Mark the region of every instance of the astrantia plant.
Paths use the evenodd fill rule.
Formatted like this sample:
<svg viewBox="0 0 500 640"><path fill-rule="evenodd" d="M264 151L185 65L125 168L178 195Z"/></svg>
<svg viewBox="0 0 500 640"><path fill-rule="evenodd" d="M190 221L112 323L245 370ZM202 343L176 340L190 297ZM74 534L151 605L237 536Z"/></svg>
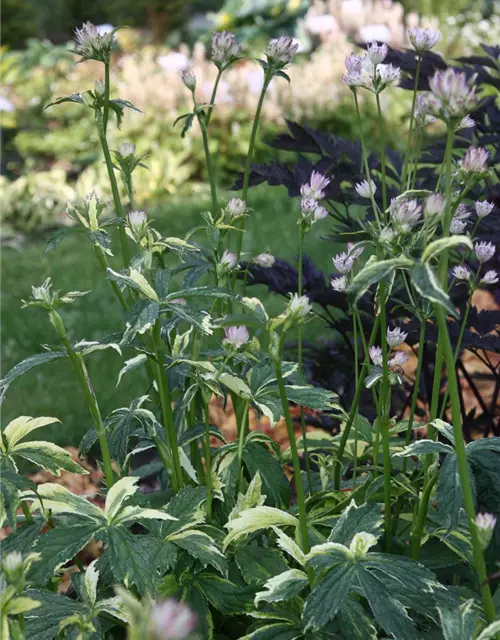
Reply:
<svg viewBox="0 0 500 640"><path fill-rule="evenodd" d="M330 161L315 165L302 157L296 172L284 172L291 193L290 214L297 225L298 270L267 252L248 257L242 252L246 217L260 215L249 206L249 187L267 175L251 165L261 109L271 80L283 82L299 45L285 35L271 41L258 61L264 75L239 193L221 203L210 152L210 123L221 75L242 56L240 46L231 32L213 34L212 59L218 71L209 104L198 103L195 76L186 70L182 79L193 100L193 111L182 116L184 136L196 122L202 132L211 197L211 209L200 214L200 224L181 238L161 236L148 213L135 207L133 174L139 168L147 170L132 144L123 144L111 153L108 139L110 109L120 121L129 102L110 98L109 66L113 34L102 35L89 23L77 31L76 53L104 64L104 82L85 92L55 101L93 109L113 195L112 205L91 194L82 202L67 204L74 228L87 238L124 314L115 334L95 341L72 335L79 324L66 322L65 306L92 292L60 292L46 279L23 304L48 315L49 346L15 366L1 381L2 398L23 373L57 359L68 361L87 405L92 423L80 446L80 456L92 452L104 471L99 495L78 495L57 482L34 483L22 474L26 462L54 474L87 472L69 453L44 440L28 441L30 433L63 418L19 416L3 429L0 442L0 523L12 527L3 543L1 629L4 638L119 638L159 640L309 638L492 639L499 630L494 556L498 539L500 438L463 441L461 396L456 371L463 343L475 339L466 328L476 290L497 282L495 242L478 237L484 219L494 218L494 203L484 186L496 180L496 156L488 138L463 146L461 136L482 102L466 72L440 68L431 76L428 96L417 101L420 74L440 33L413 28L408 37L416 52L407 149L403 158L387 152L384 143L385 122L379 96L389 85L408 82L389 46L375 42L346 61L346 75L359 119L359 93L374 102L381 136L379 154L370 154L363 136L357 144L322 137L293 125L308 154L327 147ZM341 330L350 348L348 368L353 394L341 398L326 386L308 384L303 330L314 313L335 322L329 306L343 314ZM103 415L86 364L89 355L109 349L127 355L114 386L134 369L143 367L148 382L131 404ZM303 254L304 238L314 224L327 225L331 218L347 236L343 250L331 257L335 272L327 285ZM430 171L421 149L424 129L432 117L442 120L446 133L437 173ZM427 335L433 340L425 439L414 439ZM232 442L212 423L210 408L215 397L233 410L238 434ZM288 298L275 318L246 289L263 281ZM285 449L250 425L252 415L266 418L274 427L283 417L289 441ZM305 409L340 424L340 434L307 433ZM100 552L86 568L81 552L91 541ZM288 360L287 339L297 335L297 362ZM296 435L291 405L300 407L300 437ZM414 375L408 372L410 344L418 360ZM122 202L115 173L122 175L128 202ZM406 397L406 410L396 416L394 399ZM361 396L370 398L372 422L364 414ZM328 365L335 376L342 361L332 356ZM49 242L52 249L65 237L63 232ZM153 478L154 491L144 487Z"/></svg>

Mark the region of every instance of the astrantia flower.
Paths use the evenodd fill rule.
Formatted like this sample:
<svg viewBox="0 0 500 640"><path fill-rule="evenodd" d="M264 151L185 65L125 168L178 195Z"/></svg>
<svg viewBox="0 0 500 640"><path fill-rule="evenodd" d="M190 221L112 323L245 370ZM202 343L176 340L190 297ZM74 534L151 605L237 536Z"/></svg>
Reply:
<svg viewBox="0 0 500 640"><path fill-rule="evenodd" d="M469 85L465 72L460 73L451 68L441 71L436 71L429 81L429 85L434 99L429 102L429 107L432 114L446 121L452 118L461 118L469 112L473 110L477 104L478 99L475 93L475 88Z"/></svg>
<svg viewBox="0 0 500 640"><path fill-rule="evenodd" d="M296 319L301 319L305 318L312 308L312 306L307 296L300 296L296 293L292 295L292 296L288 304L287 309L287 313L292 317Z"/></svg>
<svg viewBox="0 0 500 640"><path fill-rule="evenodd" d="M379 237L381 242L391 243L393 241L395 234L393 230L389 227L386 227L381 230Z"/></svg>
<svg viewBox="0 0 500 640"><path fill-rule="evenodd" d="M470 115L465 115L455 129L459 130L464 129L471 128L475 127L475 123L476 124L474 120Z"/></svg>
<svg viewBox="0 0 500 640"><path fill-rule="evenodd" d="M349 242L348 244L347 242L348 255L354 260L361 256L364 251L364 246L360 243L357 244Z"/></svg>
<svg viewBox="0 0 500 640"><path fill-rule="evenodd" d="M390 368L401 367L408 361L408 356L405 352L397 351L392 358L388 360L388 365Z"/></svg>
<svg viewBox="0 0 500 640"><path fill-rule="evenodd" d="M469 147L462 161L460 161L460 168L463 173L470 174L475 174L478 176L486 174L488 172L487 163L489 157L489 153L486 149L479 147Z"/></svg>
<svg viewBox="0 0 500 640"><path fill-rule="evenodd" d="M317 206L318 206L317 202L315 198L308 196L310 197L303 197L301 200L301 213L306 216L312 214Z"/></svg>
<svg viewBox="0 0 500 640"><path fill-rule="evenodd" d="M462 204L458 205L454 215L454 218L460 220L464 220L469 219L471 215L471 211L468 209L466 205L462 203Z"/></svg>
<svg viewBox="0 0 500 640"><path fill-rule="evenodd" d="M135 227L139 227L146 223L147 219L147 215L145 211L131 211L127 216L128 221L130 226Z"/></svg>
<svg viewBox="0 0 500 640"><path fill-rule="evenodd" d="M382 365L383 362L382 349L380 346L372 346L369 350L370 359L371 359L373 364L376 365Z"/></svg>
<svg viewBox="0 0 500 640"><path fill-rule="evenodd" d="M414 27L408 29L408 37L411 44L416 51L421 54L422 53L430 50L438 43L441 38L441 34L439 30L435 30L428 28L420 28Z"/></svg>
<svg viewBox="0 0 500 640"><path fill-rule="evenodd" d="M188 69L181 72L181 77L182 81L187 88L192 92L194 92L196 85L196 77L192 70Z"/></svg>
<svg viewBox="0 0 500 640"><path fill-rule="evenodd" d="M227 270L231 270L235 268L237 264L237 254L233 252L229 252L228 250L225 250L222 256L220 261L220 265Z"/></svg>
<svg viewBox="0 0 500 640"><path fill-rule="evenodd" d="M491 540L496 524L497 518L493 514L487 513L478 513L475 519L475 524L481 545L485 549L489 544Z"/></svg>
<svg viewBox="0 0 500 640"><path fill-rule="evenodd" d="M351 271L354 265L355 260L352 256L345 252L343 252L333 257L332 261L336 270L343 274L347 273Z"/></svg>
<svg viewBox="0 0 500 640"><path fill-rule="evenodd" d="M388 327L386 336L387 342L390 347L397 347L404 343L409 333L403 331L400 327L396 327L392 330Z"/></svg>
<svg viewBox="0 0 500 640"><path fill-rule="evenodd" d="M335 291L340 292L344 292L347 288L347 280L345 276L339 276L341 277L331 279L330 284L331 282L331 286Z"/></svg>
<svg viewBox="0 0 500 640"><path fill-rule="evenodd" d="M253 262L259 266L264 268L268 268L272 267L275 263L275 258L272 254L268 253L261 253L253 258Z"/></svg>
<svg viewBox="0 0 500 640"><path fill-rule="evenodd" d="M475 207L476 213L479 219L481 219L489 215L494 208L495 204L487 201L480 202L475 202Z"/></svg>
<svg viewBox="0 0 500 640"><path fill-rule="evenodd" d="M312 171L310 181L309 183L302 184L301 189L301 195L304 197L313 198L317 200L321 200L324 196L324 190L328 185L330 183L330 179L320 173L316 171Z"/></svg>
<svg viewBox="0 0 500 640"><path fill-rule="evenodd" d="M229 219L232 220L236 219L244 215L247 206L245 201L236 197L232 197L228 202L225 211Z"/></svg>
<svg viewBox="0 0 500 640"><path fill-rule="evenodd" d="M414 117L417 125L422 126L435 122L436 118L431 113L431 109L435 108L437 103L435 98L430 94L418 94L414 113Z"/></svg>
<svg viewBox="0 0 500 640"><path fill-rule="evenodd" d="M98 79L96 79L94 85L94 90L96 95L100 97L103 97L105 93L105 84L102 80Z"/></svg>
<svg viewBox="0 0 500 640"><path fill-rule="evenodd" d="M402 233L408 233L418 223L422 213L422 207L419 205L417 200L399 200L393 199L389 207L391 220L395 228Z"/></svg>
<svg viewBox="0 0 500 640"><path fill-rule="evenodd" d="M240 55L240 46L238 43L234 34L226 31L215 32L212 37L211 58L214 63L218 68L222 68L233 62Z"/></svg>
<svg viewBox="0 0 500 640"><path fill-rule="evenodd" d="M110 59L111 50L113 42L114 30L107 33L100 33L97 27L90 22L85 22L80 29L75 28L75 37L76 47L73 51L85 60L95 60L108 63Z"/></svg>
<svg viewBox="0 0 500 640"><path fill-rule="evenodd" d="M314 209L312 221L314 223L325 218L329 215L328 210L324 207L320 205L319 205Z"/></svg>
<svg viewBox="0 0 500 640"><path fill-rule="evenodd" d="M386 57L388 53L388 46L385 44L378 45L374 40L367 48L367 55L373 65L377 65L381 63Z"/></svg>
<svg viewBox="0 0 500 640"><path fill-rule="evenodd" d="M466 267L459 265L455 266L452 270L452 276L456 279L460 280L467 281L471 278L471 273Z"/></svg>
<svg viewBox="0 0 500 640"><path fill-rule="evenodd" d="M481 278L481 283L489 285L498 283L499 279L498 274L496 270L490 270L486 271L482 279Z"/></svg>
<svg viewBox="0 0 500 640"><path fill-rule="evenodd" d="M458 235L463 234L467 226L467 222L456 218L453 218L450 225L450 233L456 235Z"/></svg>
<svg viewBox="0 0 500 640"><path fill-rule="evenodd" d="M129 142L124 142L119 145L119 152L124 158L130 156L134 156L135 154L136 149L134 144Z"/></svg>
<svg viewBox="0 0 500 640"><path fill-rule="evenodd" d="M228 346L234 349L238 349L242 346L249 341L250 338L248 330L246 326L231 326L224 329L224 334L225 336L222 342L226 346Z"/></svg>
<svg viewBox="0 0 500 640"><path fill-rule="evenodd" d="M364 179L362 182L355 185L355 189L358 194L359 195L364 198L370 199L376 192L376 186L373 180L368 181Z"/></svg>
<svg viewBox="0 0 500 640"><path fill-rule="evenodd" d="M188 606L173 599L169 599L158 603L152 608L150 615L150 623L153 636L156 640L186 640L195 629L197 625L197 619L195 615Z"/></svg>
<svg viewBox="0 0 500 640"><path fill-rule="evenodd" d="M397 84L399 81L401 73L401 69L391 64L381 64L377 66L377 75L382 85L386 86L392 84Z"/></svg>
<svg viewBox="0 0 500 640"><path fill-rule="evenodd" d="M360 55L352 54L345 58L346 72L342 77L342 81L347 85L354 88L359 86L370 85L371 83L370 78L363 68L363 59Z"/></svg>
<svg viewBox="0 0 500 640"><path fill-rule="evenodd" d="M282 69L291 62L293 56L297 51L300 45L290 36L282 36L270 40L264 52L270 66L276 69Z"/></svg>
<svg viewBox="0 0 500 640"><path fill-rule="evenodd" d="M432 193L427 199L425 205L425 215L435 215L440 214L444 211L445 205L445 199L442 195L437 193Z"/></svg>
<svg viewBox="0 0 500 640"><path fill-rule="evenodd" d="M475 250L476 256L479 262L483 263L490 260L494 255L496 250L494 245L490 242L480 242L475 244Z"/></svg>

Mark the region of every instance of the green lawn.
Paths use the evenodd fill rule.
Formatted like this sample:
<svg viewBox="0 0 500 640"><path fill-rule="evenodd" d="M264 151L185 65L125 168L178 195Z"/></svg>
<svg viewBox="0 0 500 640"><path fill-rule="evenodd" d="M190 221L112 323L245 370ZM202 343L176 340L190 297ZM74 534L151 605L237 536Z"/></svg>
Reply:
<svg viewBox="0 0 500 640"><path fill-rule="evenodd" d="M40 344L55 344L57 337L44 312L38 309L21 309L21 300L29 296L31 285L39 285L48 275L52 277L54 288L62 290L92 290L87 296L63 308L62 313L71 339L97 339L122 328L121 310L113 293L97 264L90 245L82 236L68 238L42 260L43 242L26 243L19 248L3 248L1 257L2 273L2 374L6 373L15 364L28 356L41 351ZM62 445L78 443L81 436L91 425L86 406L68 361L60 361L36 368L11 385L4 401L2 425L19 415L56 416L63 424L47 428L36 437L46 437ZM288 199L285 189L262 186L250 191L250 204L254 210L247 222L244 250L254 254L267 251L292 261L297 255L298 228L296 224L298 212L298 199ZM103 414L107 415L115 408L123 406L146 391L146 379L141 374L126 376L118 388L115 383L124 358L132 356L126 353L123 358L109 350L90 356L87 360L90 374ZM159 230L171 236L181 236L200 221L199 213L210 206L198 197L173 201L151 213ZM330 258L336 248L320 238L329 231L330 223L326 221L315 226L306 238L305 251L327 272L331 271ZM251 289L251 295L260 295L270 313L278 313L283 307L283 298L270 296L264 287ZM308 333L317 337L328 332L320 322L308 324Z"/></svg>

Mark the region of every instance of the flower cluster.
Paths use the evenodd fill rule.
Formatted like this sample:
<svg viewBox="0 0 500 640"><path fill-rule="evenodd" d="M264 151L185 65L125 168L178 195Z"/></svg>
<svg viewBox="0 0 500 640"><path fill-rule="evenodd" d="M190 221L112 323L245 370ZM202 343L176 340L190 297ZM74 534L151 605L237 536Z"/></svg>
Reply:
<svg viewBox="0 0 500 640"><path fill-rule="evenodd" d="M301 187L301 218L298 223L304 226L304 230L309 230L312 225L318 221L328 216L328 212L326 208L320 205L319 201L325 197L324 190L331 181L319 172L313 171L309 183L304 183Z"/></svg>
<svg viewBox="0 0 500 640"><path fill-rule="evenodd" d="M234 34L226 31L213 33L211 47L211 58L215 65L220 69L225 69L231 64L240 56L241 50L239 43L238 43Z"/></svg>
<svg viewBox="0 0 500 640"><path fill-rule="evenodd" d="M457 71L450 67L443 71L439 70L430 78L429 83L431 92L426 96L425 109L429 114L447 122L460 120L476 107L478 100L477 96L475 92L475 87L470 84L465 73Z"/></svg>
<svg viewBox="0 0 500 640"><path fill-rule="evenodd" d="M414 199L393 199L389 207L389 212L391 221L394 231L402 234L409 233L419 222L422 216L422 206Z"/></svg>
<svg viewBox="0 0 500 640"><path fill-rule="evenodd" d="M340 292L345 291L348 286L348 281L346 275L352 271L356 261L364 251L364 246L360 244L348 243L347 247L347 251L341 253L332 258L332 261L335 268L341 275L340 277L332 278L330 282L331 286L335 291Z"/></svg>
<svg viewBox="0 0 500 640"><path fill-rule="evenodd" d="M459 162L460 169L464 177L482 177L488 174L488 170L487 164L489 156L489 152L483 148L479 147L469 147L463 159Z"/></svg>
<svg viewBox="0 0 500 640"><path fill-rule="evenodd" d="M399 326L391 330L388 326L386 337L387 343L391 349L402 345L405 341L409 333L403 331ZM388 360L388 367L392 370L396 370L404 365L408 360L408 356L403 351L395 351ZM369 350L370 359L375 366L383 366L383 349L379 346L372 346Z"/></svg>
<svg viewBox="0 0 500 640"><path fill-rule="evenodd" d="M232 326L224 328L224 338L222 342L225 347L231 350L237 350L249 341L250 338L248 330L246 326Z"/></svg>
<svg viewBox="0 0 500 640"><path fill-rule="evenodd" d="M282 36L269 41L264 52L266 56L269 67L275 70L279 70L285 68L291 61L293 57L298 51L299 45L291 36Z"/></svg>
<svg viewBox="0 0 500 640"><path fill-rule="evenodd" d="M243 200L236 197L232 197L228 202L224 210L224 215L229 222L233 222L239 219L244 216L247 210L247 203Z"/></svg>
<svg viewBox="0 0 500 640"><path fill-rule="evenodd" d="M356 54L352 54L345 59L346 71L341 80L352 89L354 90L358 87L362 87L379 94L386 86L393 84L398 84L401 72L400 68L390 64L382 64L388 53L388 47L385 43L380 45L373 41L372 44L368 46L366 54L362 56Z"/></svg>
<svg viewBox="0 0 500 640"><path fill-rule="evenodd" d="M416 51L417 53L421 54L432 49L441 39L441 34L439 30L435 30L428 28L411 27L407 31L408 38L412 46Z"/></svg>
<svg viewBox="0 0 500 640"><path fill-rule="evenodd" d="M105 63L109 63L114 36L114 30L103 33L92 23L87 21L80 29L78 28L75 29L75 36L76 48L72 51L86 60L96 60Z"/></svg>

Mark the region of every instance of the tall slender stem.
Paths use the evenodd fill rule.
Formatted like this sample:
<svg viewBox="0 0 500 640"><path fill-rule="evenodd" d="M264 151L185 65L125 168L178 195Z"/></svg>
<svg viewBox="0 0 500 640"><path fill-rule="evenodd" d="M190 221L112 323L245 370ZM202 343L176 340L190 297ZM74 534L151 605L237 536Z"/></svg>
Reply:
<svg viewBox="0 0 500 640"><path fill-rule="evenodd" d="M300 404L300 419L304 456L308 485L308 490L311 495L312 492L312 478L308 450L306 429L304 407ZM304 236L305 232L304 227L300 224L299 254L298 273L298 295L301 296L303 289L303 254ZM298 331L298 370L299 384L303 383L304 376L303 367L303 327L299 324Z"/></svg>
<svg viewBox="0 0 500 640"><path fill-rule="evenodd" d="M473 553L475 568L480 588L484 609L487 619L491 624L496 618L495 609L490 590L484 557L475 522L476 515L463 434L462 429L458 382L455 369L455 361L446 323L445 312L441 306L435 304L435 314L439 329L440 338L443 342L445 362L447 370L448 384L450 396L451 411L458 471L460 478L463 495L464 506L468 521Z"/></svg>
<svg viewBox="0 0 500 640"><path fill-rule="evenodd" d="M410 445L412 434L414 421L420 386L420 382L423 365L423 357L425 341L425 335L426 323L423 317L420 320L419 339L418 343L419 347L417 367L416 371L408 422L405 439L406 446ZM407 459L405 456L402 467L403 473L405 473L407 469Z"/></svg>
<svg viewBox="0 0 500 640"><path fill-rule="evenodd" d="M100 245L94 244L94 253L100 265L103 272L106 273L108 266L106 255L104 251ZM129 311L129 306L122 292L116 282L109 280L110 284L124 311Z"/></svg>
<svg viewBox="0 0 500 640"><path fill-rule="evenodd" d="M279 356L275 363L276 374L281 401L287 428L294 470L294 476L299 513L299 517L301 541L301 546L304 553L308 553L310 549L309 539L307 525L307 515L305 507L305 496L302 481L300 463L293 425L281 367L284 341L285 334L283 333L280 340Z"/></svg>
<svg viewBox="0 0 500 640"><path fill-rule="evenodd" d="M412 145L411 145L413 130L415 109L418 90L418 85L422 58L420 54L418 54L415 78L413 93L409 127L406 147L407 151L405 158L402 174L401 185L402 183L403 188L406 181L409 160L411 153Z"/></svg>
<svg viewBox="0 0 500 640"><path fill-rule="evenodd" d="M97 400L82 357L74 351L66 335L61 337L81 386L91 415L98 438L100 446L104 472L108 489L114 484L114 476L112 468L111 457L105 430Z"/></svg>
<svg viewBox="0 0 500 640"><path fill-rule="evenodd" d="M249 419L249 405L247 401L243 407L240 419L238 421L238 443L237 458L238 462L237 475L240 493L244 493L243 480L243 453Z"/></svg>
<svg viewBox="0 0 500 640"><path fill-rule="evenodd" d="M211 118L215 102L216 95L220 79L223 72L221 69L219 69L216 78L212 92L210 100L210 105L207 112L206 122L207 127Z"/></svg>
<svg viewBox="0 0 500 640"><path fill-rule="evenodd" d="M110 88L110 62L105 62L104 65L105 69L104 90L103 116L103 126L104 136L107 132L107 127L109 115Z"/></svg>
<svg viewBox="0 0 500 640"><path fill-rule="evenodd" d="M272 73L270 71L266 71L264 75L264 80L256 111L251 133L247 155L244 173L242 191L242 200L247 201L247 195L248 191L250 170L253 157L255 142L259 124L260 116L266 92L272 77ZM242 246L245 223L246 218L244 216L238 226L240 230L237 236L236 251L238 258L240 257Z"/></svg>
<svg viewBox="0 0 500 640"><path fill-rule="evenodd" d="M391 393L389 382L387 331L386 304L386 289L384 281L381 281L379 287L379 297L381 325L382 365L382 377L380 397L380 405L382 414L380 424L383 454L384 482L384 521L385 525L384 548L386 552L390 552L392 537L391 511L392 507L391 502L391 465L389 435L389 425L390 415Z"/></svg>
<svg viewBox="0 0 500 640"><path fill-rule="evenodd" d="M353 336L354 358L355 387L357 387L359 383L359 365L358 342L357 327L359 315L356 308L350 310L353 315ZM358 429L355 430L354 449L353 472L353 490L355 489L356 485L357 468L358 458Z"/></svg>
<svg viewBox="0 0 500 640"><path fill-rule="evenodd" d="M205 435L204 449L205 463L205 474L206 482L205 480L207 495L207 520L210 521L212 516L212 502L213 498L212 493L212 466L211 462L210 429L209 402L210 401L204 402L204 413Z"/></svg>
<svg viewBox="0 0 500 640"><path fill-rule="evenodd" d="M376 97L377 109L380 133L380 142L381 146L380 150L381 160L382 188L383 214L385 217L387 208L387 193L386 170L385 134L385 125L382 113L379 94L377 92Z"/></svg>
<svg viewBox="0 0 500 640"><path fill-rule="evenodd" d="M162 358L161 349L160 324L158 319L153 328L152 333L153 345L155 356L156 376L160 398L161 408L165 431L166 440L170 448L173 463L175 483L173 487L174 493L183 487L183 479L178 448L176 428L172 406L172 400L167 377Z"/></svg>
<svg viewBox="0 0 500 640"><path fill-rule="evenodd" d="M210 187L212 206L212 213L214 217L217 215L217 208L218 204L216 183L214 171L211 154L209 147L208 133L207 129L206 122L203 122L202 118L199 118L200 128L201 128L204 150Z"/></svg>

